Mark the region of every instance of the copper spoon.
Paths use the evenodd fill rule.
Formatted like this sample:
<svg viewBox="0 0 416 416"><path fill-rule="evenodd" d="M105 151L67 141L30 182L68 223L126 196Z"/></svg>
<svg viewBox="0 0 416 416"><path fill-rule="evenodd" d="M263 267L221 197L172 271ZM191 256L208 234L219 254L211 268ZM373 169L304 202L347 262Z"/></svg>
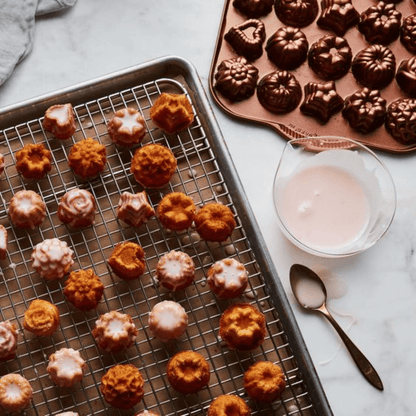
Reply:
<svg viewBox="0 0 416 416"><path fill-rule="evenodd" d="M336 330L350 353L357 366L366 379L375 387L380 390L383 390L383 385L381 380L375 369L368 360L347 335L328 311L326 306L327 296L327 292L324 283L317 274L307 267L299 264L293 264L290 270L290 283L294 294L297 300L304 308L315 311L319 311L326 317Z"/></svg>

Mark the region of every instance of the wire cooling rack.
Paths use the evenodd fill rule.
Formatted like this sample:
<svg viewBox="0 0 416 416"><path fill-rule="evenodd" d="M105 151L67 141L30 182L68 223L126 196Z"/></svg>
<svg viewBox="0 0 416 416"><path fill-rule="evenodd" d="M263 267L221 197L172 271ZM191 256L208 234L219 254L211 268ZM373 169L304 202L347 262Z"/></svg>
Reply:
<svg viewBox="0 0 416 416"><path fill-rule="evenodd" d="M146 408L164 415L204 415L211 401L221 394L235 394L245 399L255 415L315 415L314 395L299 366L299 357L295 356L270 292L270 286L258 264L242 219L232 196L237 190L230 190L226 174L220 169L205 119L208 114L200 110L200 103L184 80L165 77L139 83L127 73L131 87L121 89L117 78L110 78L112 93L99 95L103 87L94 90L93 99L87 94L88 84L73 93L52 96L38 102L38 110L32 104L27 107L27 114L39 114L29 120L7 127L0 131L0 151L5 157L6 167L1 179L0 223L6 227L9 239L7 259L0 263L3 275L0 281L0 318L14 323L19 329L19 342L16 358L0 364L0 376L9 373L19 373L28 379L33 389L33 403L24 411L25 415L53 415L65 411L74 411L82 415L128 415ZM107 134L107 122L117 110L128 106L138 109L146 120L147 132L143 143L159 143L169 147L178 159L178 168L169 185L164 189L148 190L149 200L155 209L163 196L172 191L181 191L192 197L197 207L213 201L228 205L236 216L237 226L230 239L223 243L211 243L201 240L193 228L179 233L164 229L154 217L138 229L128 226L117 219L116 212L120 194L125 191L135 193L142 190L130 172L130 164L135 148L129 150L115 146ZM96 311L80 312L64 298L63 289L65 278L58 281L45 281L32 269L30 257L34 246L45 239L55 237L65 241L75 251L73 270L93 268L105 285L104 296ZM231 351L218 336L220 314L233 302L250 302L265 314L267 322L267 335L264 344L252 352ZM143 401L130 411L117 410L105 402L99 390L101 378L110 367L125 363L137 365L145 380ZM208 360L211 371L209 386L194 395L182 395L170 388L166 375L166 366L170 357L180 350L196 350ZM175 136L166 136L151 123L149 109L162 92L186 93L194 105L196 119L188 129ZM99 315L112 310L117 310L131 315L139 331L135 345L116 355L99 350L91 334ZM253 362L267 360L278 364L284 371L287 387L281 399L270 405L259 404L249 399L243 387L243 373ZM249 274L249 287L241 298L231 301L221 301L212 293L206 283L206 272L215 261L226 257L232 257L244 264ZM148 313L155 304L168 298L180 303L188 313L189 325L185 334L176 341L165 344L152 337L148 329ZM196 279L190 287L178 293L171 293L156 283L154 273L158 259L170 250L182 250L192 257L196 266ZM72 144L86 137L92 137L106 146L108 164L100 176L90 181L81 180L74 176L66 160ZM94 226L79 230L71 229L57 219L57 206L64 193L76 187L88 189L98 202ZM12 226L7 215L8 204L12 196L21 189L30 189L40 194L47 205L47 217L39 228L27 231ZM59 388L50 380L46 370L49 356L61 347L70 347L79 351L88 365L83 381L72 388ZM146 254L146 271L139 280L126 282L112 274L106 263L116 244L126 240L139 242ZM53 154L53 170L41 181L25 180L15 169L14 153L28 143L43 143ZM45 106L56 97L62 103L74 99L77 129L71 140L59 141L43 130L42 123ZM58 307L61 320L60 327L51 337L37 337L23 329L22 323L25 311L34 299L48 300ZM146 65L137 74L146 73Z"/></svg>

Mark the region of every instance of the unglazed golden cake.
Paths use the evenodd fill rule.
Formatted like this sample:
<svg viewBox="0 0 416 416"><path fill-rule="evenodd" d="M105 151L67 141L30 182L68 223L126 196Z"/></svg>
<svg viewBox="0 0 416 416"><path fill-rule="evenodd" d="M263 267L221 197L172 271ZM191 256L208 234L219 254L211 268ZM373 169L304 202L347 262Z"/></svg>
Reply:
<svg viewBox="0 0 416 416"><path fill-rule="evenodd" d="M34 249L31 256L33 268L37 271L40 276L47 280L56 280L61 278L68 273L74 262L73 257L73 251L68 247L67 243L56 238L47 239L37 244Z"/></svg>
<svg viewBox="0 0 416 416"><path fill-rule="evenodd" d="M131 162L131 172L134 176L136 181L146 188L159 188L168 184L176 169L177 165L177 161L171 150L166 147L159 144L148 144L136 150Z"/></svg>
<svg viewBox="0 0 416 416"><path fill-rule="evenodd" d="M75 143L72 147L68 156L68 163L73 172L83 178L93 177L95 176L104 170L106 162L106 147L97 141L91 138L88 138Z"/></svg>
<svg viewBox="0 0 416 416"><path fill-rule="evenodd" d="M15 153L16 167L17 171L21 173L26 179L42 179L52 168L52 156L50 151L46 149L42 142L37 144L28 144Z"/></svg>
<svg viewBox="0 0 416 416"><path fill-rule="evenodd" d="M39 194L30 190L20 190L11 198L9 206L8 214L11 221L16 227L23 228L34 228L42 223L46 215L46 205Z"/></svg>
<svg viewBox="0 0 416 416"><path fill-rule="evenodd" d="M155 276L158 281L165 287L170 290L175 291L183 290L193 282L195 275L195 266L191 257L183 252L173 250L161 257L157 264Z"/></svg>
<svg viewBox="0 0 416 416"><path fill-rule="evenodd" d="M120 278L127 281L138 279L144 272L145 268L145 254L142 248L138 243L130 242L123 242L118 244L113 251L108 261L108 263L115 274Z"/></svg>
<svg viewBox="0 0 416 416"><path fill-rule="evenodd" d="M260 346L264 341L266 333L266 328L265 317L261 312L251 305L246 303L240 303L238 304L234 304L224 311L220 319L220 328L219 333L221 337L227 344L229 348L244 351L250 351Z"/></svg>
<svg viewBox="0 0 416 416"><path fill-rule="evenodd" d="M94 273L93 269L72 271L65 283L64 293L69 302L71 302L77 309L87 311L95 309L102 297L104 290L104 286L98 276Z"/></svg>
<svg viewBox="0 0 416 416"><path fill-rule="evenodd" d="M61 348L61 349L52 354L49 358L47 369L49 376L54 383L61 387L71 387L76 383L81 381L87 366L85 362L82 358L79 352L71 348Z"/></svg>
<svg viewBox="0 0 416 416"><path fill-rule="evenodd" d="M102 378L101 382L100 389L105 400L107 402L115 408L130 409L142 400L144 393L143 389L144 381L140 371L133 364L127 364L123 365L119 364L109 369Z"/></svg>
<svg viewBox="0 0 416 416"><path fill-rule="evenodd" d="M111 140L116 144L121 146L130 147L141 142L145 135L146 131L145 120L137 110L133 108L126 108L117 111L109 121L107 127Z"/></svg>
<svg viewBox="0 0 416 416"><path fill-rule="evenodd" d="M253 399L257 401L270 403L280 398L286 386L284 374L279 366L268 361L260 361L250 366L244 375L244 387L248 395Z"/></svg>
<svg viewBox="0 0 416 416"><path fill-rule="evenodd" d="M29 405L33 395L32 387L30 385L27 379L17 374L7 374L0 378L0 409L8 413L16 413L21 411Z"/></svg>
<svg viewBox="0 0 416 416"><path fill-rule="evenodd" d="M164 227L168 229L177 231L184 230L190 227L194 219L196 211L196 208L192 198L181 192L173 192L164 196L159 203L157 210L157 215L159 220Z"/></svg>
<svg viewBox="0 0 416 416"><path fill-rule="evenodd" d="M139 227L146 222L155 215L155 211L149 203L147 195L145 191L134 194L127 192L123 192L120 197L117 210L117 218L134 227Z"/></svg>
<svg viewBox="0 0 416 416"><path fill-rule="evenodd" d="M31 332L37 336L47 336L52 334L59 327L60 321L59 312L57 307L51 303L45 300L35 299L29 306L24 315L23 326L27 331Z"/></svg>
<svg viewBox="0 0 416 416"><path fill-rule="evenodd" d="M167 367L167 377L173 389L183 394L189 394L196 393L208 384L210 379L210 371L209 364L202 355L194 351L181 351L173 356L169 361Z"/></svg>
<svg viewBox="0 0 416 416"><path fill-rule="evenodd" d="M170 134L178 133L188 127L194 121L194 113L190 102L185 94L176 94L162 93L152 106L150 112L150 117L155 125L167 133Z"/></svg>
<svg viewBox="0 0 416 416"><path fill-rule="evenodd" d="M18 334L17 328L14 324L9 321L0 322L0 361L6 361L15 357L17 348L17 344Z"/></svg>
<svg viewBox="0 0 416 416"><path fill-rule="evenodd" d="M249 407L243 399L235 395L228 394L226 395L222 395L216 398L211 404L207 412L207 416L250 416L251 412Z"/></svg>
<svg viewBox="0 0 416 416"><path fill-rule="evenodd" d="M73 108L71 104L67 103L68 104L56 105L52 106L48 108L45 114L43 123L43 127L46 131L50 131L56 138L61 139L66 139L70 138L75 131L76 127Z"/></svg>
<svg viewBox="0 0 416 416"><path fill-rule="evenodd" d="M196 214L195 219L196 230L203 239L210 241L220 242L224 241L231 236L232 232L236 226L236 222L233 214L227 206L217 203L211 203L202 207Z"/></svg>
<svg viewBox="0 0 416 416"><path fill-rule="evenodd" d="M121 313L116 311L111 311L102 315L96 322L93 330L91 331L99 347L108 352L117 353L132 346L136 338L138 331L130 315Z"/></svg>
<svg viewBox="0 0 416 416"><path fill-rule="evenodd" d="M65 193L59 203L57 213L60 221L75 228L80 228L93 225L96 211L96 204L95 199L89 191L83 189L75 188Z"/></svg>

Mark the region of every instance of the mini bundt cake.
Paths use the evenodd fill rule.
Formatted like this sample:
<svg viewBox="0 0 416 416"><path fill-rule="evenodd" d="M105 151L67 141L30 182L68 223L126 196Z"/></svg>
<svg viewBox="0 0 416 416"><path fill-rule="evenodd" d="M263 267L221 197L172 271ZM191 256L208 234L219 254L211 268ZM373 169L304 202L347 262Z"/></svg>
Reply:
<svg viewBox="0 0 416 416"><path fill-rule="evenodd" d="M396 79L397 83L403 92L411 97L416 98L416 57L414 55L410 58L402 61L399 66L396 75Z"/></svg>
<svg viewBox="0 0 416 416"><path fill-rule="evenodd" d="M108 352L117 353L132 346L138 334L138 331L130 315L121 313L116 311L111 311L100 316L100 318L96 321L94 329L92 330L92 334L100 348Z"/></svg>
<svg viewBox="0 0 416 416"><path fill-rule="evenodd" d="M243 56L250 61L253 61L261 57L263 53L263 46L266 36L265 24L261 20L255 19L249 19L244 22L234 26L225 33L224 38L229 44L237 55ZM250 36L246 35L250 31Z"/></svg>
<svg viewBox="0 0 416 416"><path fill-rule="evenodd" d="M304 88L304 100L299 109L306 115L313 117L323 124L327 123L332 116L342 110L344 104L344 100L338 94L336 90L334 80L322 83L312 82L307 83Z"/></svg>
<svg viewBox="0 0 416 416"><path fill-rule="evenodd" d="M402 25L400 31L400 40L404 47L412 54L416 54L416 13L403 19Z"/></svg>
<svg viewBox="0 0 416 416"><path fill-rule="evenodd" d="M370 132L381 126L384 122L386 111L386 100L380 96L380 92L377 90L372 90L365 87L346 98L342 112L343 117L347 120L349 125L355 130L365 134Z"/></svg>
<svg viewBox="0 0 416 416"><path fill-rule="evenodd" d="M7 230L1 223L0 225L0 260L5 260L7 255L8 245L8 235Z"/></svg>
<svg viewBox="0 0 416 416"><path fill-rule="evenodd" d="M187 328L188 324L188 316L184 308L179 303L172 301L163 301L158 303L154 306L149 314L148 325L149 323L149 329L153 336L163 342L167 342L181 336Z"/></svg>
<svg viewBox="0 0 416 416"><path fill-rule="evenodd" d="M81 381L85 372L87 367L86 363L82 358L79 352L71 348L61 348L61 349L52 354L49 358L47 369L49 376L54 383L61 387L71 387L76 383Z"/></svg>
<svg viewBox="0 0 416 416"><path fill-rule="evenodd" d="M166 147L159 144L148 144L136 150L131 162L131 172L134 176L136 181L146 188L159 188L168 184L176 169L177 165L177 161L171 150Z"/></svg>
<svg viewBox="0 0 416 416"><path fill-rule="evenodd" d="M43 126L45 130L51 132L56 138L61 139L66 139L70 138L75 131L76 127L73 107L68 102L67 104L57 105L52 106L47 109L44 118L43 122Z"/></svg>
<svg viewBox="0 0 416 416"><path fill-rule="evenodd" d="M280 398L286 387L286 384L284 374L280 367L268 361L260 361L250 366L244 374L244 387L248 395L253 399L257 401L270 403Z"/></svg>
<svg viewBox="0 0 416 416"><path fill-rule="evenodd" d="M153 208L150 204L147 195L145 191L134 194L128 192L124 192L121 194L117 209L117 218L134 227L139 227L146 222L156 214Z"/></svg>
<svg viewBox="0 0 416 416"><path fill-rule="evenodd" d="M341 37L330 35L325 35L312 44L308 53L308 62L311 69L320 77L325 80L336 80L341 78L347 74L350 68L352 59L352 52L347 40Z"/></svg>
<svg viewBox="0 0 416 416"><path fill-rule="evenodd" d="M241 13L249 18L259 18L267 15L273 10L274 0L233 0L233 6Z"/></svg>
<svg viewBox="0 0 416 416"><path fill-rule="evenodd" d="M224 205L217 203L211 203L203 206L197 213L195 217L195 222L196 230L201 237L202 238L208 241L222 242L223 241L230 237L236 225L235 219L231 209Z"/></svg>
<svg viewBox="0 0 416 416"><path fill-rule="evenodd" d="M3 154L1 152L0 155L0 175L4 172L5 166L5 159Z"/></svg>
<svg viewBox="0 0 416 416"><path fill-rule="evenodd" d="M241 296L246 288L248 283L248 275L246 269L243 264L232 258L228 258L217 261L213 264L208 271L207 276L207 282L212 291L220 298L224 299L235 298Z"/></svg>
<svg viewBox="0 0 416 416"><path fill-rule="evenodd" d="M27 331L31 332L37 336L49 336L59 327L60 321L59 312L57 307L51 303L47 301L39 299L35 299L30 304L24 315L23 326Z"/></svg>
<svg viewBox="0 0 416 416"><path fill-rule="evenodd" d="M9 217L13 225L20 228L34 228L42 223L46 215L46 205L39 194L30 190L20 190L11 198L8 213Z"/></svg>
<svg viewBox="0 0 416 416"><path fill-rule="evenodd" d="M138 368L131 364L120 364L114 366L108 370L101 380L100 390L106 402L116 408L125 409L130 409L142 400L144 393L143 389L144 381L142 376Z"/></svg>
<svg viewBox="0 0 416 416"><path fill-rule="evenodd" d="M260 346L264 341L266 333L266 324L264 315L250 304L237 303L226 309L221 316L220 321L220 327L219 334L229 347L229 348L244 351L250 351Z"/></svg>
<svg viewBox="0 0 416 416"><path fill-rule="evenodd" d="M121 146L130 147L141 142L146 134L145 120L136 109L128 107L117 111L109 121L107 126L109 135L112 141L116 144Z"/></svg>
<svg viewBox="0 0 416 416"><path fill-rule="evenodd" d="M65 193L58 204L57 214L60 221L71 226L71 227L78 228L86 227L92 225L94 221L96 210L96 204L95 199L89 191L83 189L75 188Z"/></svg>
<svg viewBox="0 0 416 416"><path fill-rule="evenodd" d="M231 58L233 59L223 60L219 65L215 74L215 81L214 85L215 89L232 102L245 100L254 95L257 85L259 70L251 64L243 57Z"/></svg>
<svg viewBox="0 0 416 416"><path fill-rule="evenodd" d="M49 152L41 142L37 144L28 144L15 153L16 164L16 168L26 179L41 179L53 168L51 163L52 157L50 150Z"/></svg>
<svg viewBox="0 0 416 416"><path fill-rule="evenodd" d="M123 242L118 244L117 244L110 257L108 260L108 264L116 275L120 278L127 281L138 279L144 272L145 268L145 254L142 248L139 244L132 242Z"/></svg>
<svg viewBox="0 0 416 416"><path fill-rule="evenodd" d="M20 375L16 374L7 374L0 378L0 409L8 413L16 413L21 411L29 405L33 395L33 390L28 380Z"/></svg>
<svg viewBox="0 0 416 416"><path fill-rule="evenodd" d="M134 416L159 416L161 415L152 411L146 410L144 410L134 414Z"/></svg>
<svg viewBox="0 0 416 416"><path fill-rule="evenodd" d="M37 244L34 249L31 256L32 260L32 265L41 277L47 280L56 280L61 278L67 274L74 263L73 256L73 251L68 247L67 243L56 238L47 239Z"/></svg>
<svg viewBox="0 0 416 416"><path fill-rule="evenodd" d="M68 156L68 162L69 166L74 172L74 173L82 178L94 177L95 176L104 170L106 163L106 147L97 141L91 138L87 138L75 143L72 147Z"/></svg>
<svg viewBox="0 0 416 416"><path fill-rule="evenodd" d="M78 310L89 311L95 309L101 299L104 292L104 286L99 277L94 272L92 268L85 270L72 271L65 283L64 293L69 302L71 302Z"/></svg>
<svg viewBox="0 0 416 416"><path fill-rule="evenodd" d="M169 361L167 365L167 377L172 388L178 392L184 394L189 394L196 393L208 384L210 379L210 370L209 365L205 358L200 354L194 351L181 351L173 356Z"/></svg>
<svg viewBox="0 0 416 416"><path fill-rule="evenodd" d="M195 275L195 266L191 257L183 252L173 250L161 257L157 264L156 269L155 277L163 286L172 291L177 291L182 290L189 286L193 282Z"/></svg>
<svg viewBox="0 0 416 416"><path fill-rule="evenodd" d="M250 416L251 412L249 407L243 399L235 395L229 394L221 395L214 400L213 400L208 409L207 416Z"/></svg>
<svg viewBox="0 0 416 416"><path fill-rule="evenodd" d="M79 414L75 412L69 411L70 412L65 412L57 414L56 416L79 416Z"/></svg>
<svg viewBox="0 0 416 416"><path fill-rule="evenodd" d="M353 75L358 83L366 87L379 90L384 88L389 85L395 76L396 66L395 56L390 49L382 45L372 45L363 49L356 54L351 65Z"/></svg>
<svg viewBox="0 0 416 416"><path fill-rule="evenodd" d="M291 27L282 27L275 32L267 41L266 48L268 59L276 65L279 69L286 70L292 70L298 68L306 60L309 46L307 39L304 33L299 29Z"/></svg>
<svg viewBox="0 0 416 416"><path fill-rule="evenodd" d="M17 328L14 324L9 321L0 322L0 361L6 361L11 359L15 357L17 349L17 345L18 333Z"/></svg>
<svg viewBox="0 0 416 416"><path fill-rule="evenodd" d="M317 0L280 0L275 2L274 9L275 7L275 12L280 21L284 23L285 25L294 27L299 28L305 27L311 24L315 19L318 14L318 4Z"/></svg>
<svg viewBox="0 0 416 416"><path fill-rule="evenodd" d="M333 31L338 36L342 37L348 29L356 25L360 19L360 13L353 7L351 0L321 0L321 7L322 9L321 14L317 21L318 26L324 29Z"/></svg>
<svg viewBox="0 0 416 416"><path fill-rule="evenodd" d="M159 203L157 210L157 216L163 227L172 230L179 231L187 229L191 226L195 216L196 208L192 198L181 192L173 192L164 196Z"/></svg>
<svg viewBox="0 0 416 416"><path fill-rule="evenodd" d="M400 143L406 145L414 145L416 142L416 99L408 98L399 98L388 105L385 123L386 130L392 135L392 137Z"/></svg>
<svg viewBox="0 0 416 416"><path fill-rule="evenodd" d="M178 94L162 93L159 97L153 104L150 110L150 117L155 125L168 134L175 134L185 129L191 125L194 119L194 113L190 102L186 95L182 94Z"/></svg>
<svg viewBox="0 0 416 416"><path fill-rule="evenodd" d="M401 13L396 9L394 4L388 4L380 0L378 4L371 6L361 14L358 26L359 31L363 34L368 43L386 45L394 41L399 37L401 24Z"/></svg>
<svg viewBox="0 0 416 416"><path fill-rule="evenodd" d="M300 103L302 96L301 86L293 74L287 71L275 71L264 76L260 81L257 88L257 96L261 105L269 111L275 114L285 114L294 110Z"/></svg>

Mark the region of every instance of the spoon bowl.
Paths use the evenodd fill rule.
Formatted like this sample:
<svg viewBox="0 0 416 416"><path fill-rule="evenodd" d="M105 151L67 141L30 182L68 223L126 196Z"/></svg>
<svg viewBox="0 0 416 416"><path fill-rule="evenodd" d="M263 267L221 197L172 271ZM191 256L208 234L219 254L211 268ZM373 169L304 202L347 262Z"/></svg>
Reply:
<svg viewBox="0 0 416 416"><path fill-rule="evenodd" d="M295 297L301 306L309 310L318 311L322 313L329 321L338 333L351 355L357 366L366 379L375 387L380 390L383 390L383 385L381 380L375 369L364 355L356 346L331 315L326 306L327 297L327 293L324 282L321 279L314 271L304 265L294 264L290 270L290 284Z"/></svg>

